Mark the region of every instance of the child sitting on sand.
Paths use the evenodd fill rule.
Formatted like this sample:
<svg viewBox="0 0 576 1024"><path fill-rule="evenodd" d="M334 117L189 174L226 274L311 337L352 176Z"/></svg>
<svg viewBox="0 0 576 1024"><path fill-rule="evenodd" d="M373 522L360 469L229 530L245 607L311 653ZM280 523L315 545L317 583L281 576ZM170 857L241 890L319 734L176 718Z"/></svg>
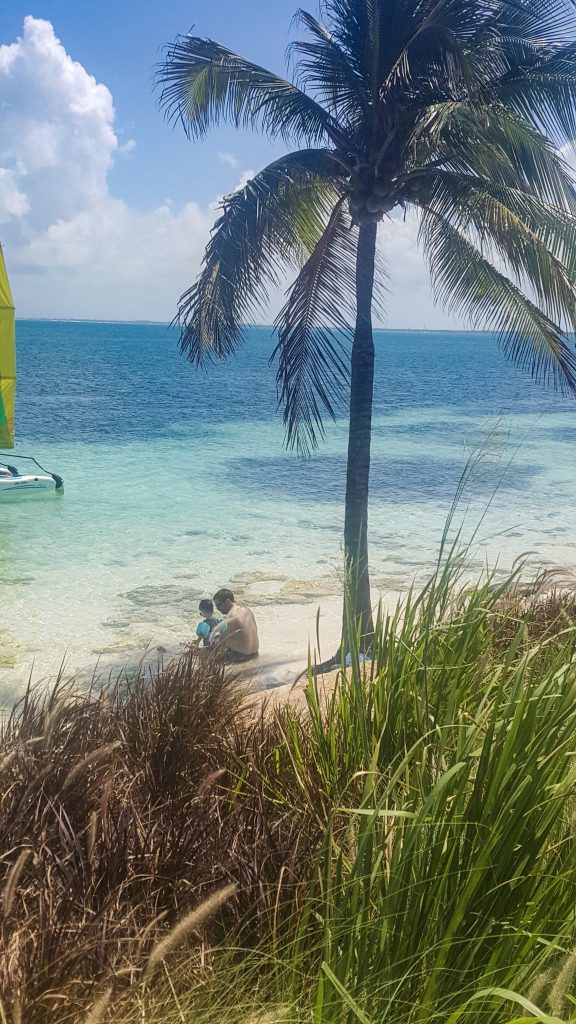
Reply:
<svg viewBox="0 0 576 1024"><path fill-rule="evenodd" d="M223 617L214 615L214 605L211 599L202 599L199 604L199 609L200 613L203 617L203 621L197 624L196 635L201 638L205 647L210 646L216 636L216 628L221 622L222 625L217 634L225 632L227 628L227 624L223 622Z"/></svg>

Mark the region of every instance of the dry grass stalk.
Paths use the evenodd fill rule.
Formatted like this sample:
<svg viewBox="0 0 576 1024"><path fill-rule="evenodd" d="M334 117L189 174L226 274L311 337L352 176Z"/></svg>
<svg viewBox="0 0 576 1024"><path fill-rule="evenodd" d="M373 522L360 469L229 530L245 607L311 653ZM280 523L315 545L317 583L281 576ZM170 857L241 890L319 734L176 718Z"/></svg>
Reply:
<svg viewBox="0 0 576 1024"><path fill-rule="evenodd" d="M555 974L551 968L542 972L538 975L528 991L527 997L530 1002L537 1004L552 980Z"/></svg>
<svg viewBox="0 0 576 1024"><path fill-rule="evenodd" d="M18 747L16 745L0 762L0 775L8 768L15 759L17 755L18 751Z"/></svg>
<svg viewBox="0 0 576 1024"><path fill-rule="evenodd" d="M273 1008L262 1010L254 1017L250 1018L247 1024L280 1024L287 1019L290 1009L288 1006L277 1006Z"/></svg>
<svg viewBox="0 0 576 1024"><path fill-rule="evenodd" d="M550 990L549 1003L552 1014L557 1017L561 1016L565 1006L566 998L572 986L576 969L576 950L568 954L555 982Z"/></svg>
<svg viewBox="0 0 576 1024"><path fill-rule="evenodd" d="M227 773L227 769L219 769L214 771L204 779L198 787L197 794L199 797L205 795L217 782L225 777Z"/></svg>
<svg viewBox="0 0 576 1024"><path fill-rule="evenodd" d="M83 772L89 767L107 758L109 754L121 747L120 740L104 745L96 750L89 753L69 772L62 785L62 791L70 787Z"/></svg>
<svg viewBox="0 0 576 1024"><path fill-rule="evenodd" d="M20 879L26 863L32 852L30 848L22 850L9 873L5 884L3 896L3 910L4 922L10 917L14 898L18 885Z"/></svg>
<svg viewBox="0 0 576 1024"><path fill-rule="evenodd" d="M230 900L237 890L237 884L231 883L209 897L182 919L153 949L148 959L144 973L144 980L148 979L156 969L171 952L181 946L190 935L201 927L216 914L219 909Z"/></svg>
<svg viewBox="0 0 576 1024"><path fill-rule="evenodd" d="M94 1004L85 1018L83 1024L100 1024L110 1005L113 991L112 987L108 987Z"/></svg>

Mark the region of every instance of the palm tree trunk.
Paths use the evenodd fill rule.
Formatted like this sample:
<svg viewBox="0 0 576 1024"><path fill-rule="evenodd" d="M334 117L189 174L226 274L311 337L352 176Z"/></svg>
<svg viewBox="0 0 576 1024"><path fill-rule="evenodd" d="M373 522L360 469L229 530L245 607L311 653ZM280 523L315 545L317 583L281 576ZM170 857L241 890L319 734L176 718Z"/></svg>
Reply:
<svg viewBox="0 0 576 1024"><path fill-rule="evenodd" d="M343 619L343 642L346 650L351 649L347 643L347 631L352 612L356 629L360 623L363 649L370 645L373 629L368 556L368 509L374 366L374 349L372 325L372 301L374 280L377 221L367 221L360 226L359 233L356 270L356 298L357 302L356 321L351 360L351 382L344 539L348 594Z"/></svg>

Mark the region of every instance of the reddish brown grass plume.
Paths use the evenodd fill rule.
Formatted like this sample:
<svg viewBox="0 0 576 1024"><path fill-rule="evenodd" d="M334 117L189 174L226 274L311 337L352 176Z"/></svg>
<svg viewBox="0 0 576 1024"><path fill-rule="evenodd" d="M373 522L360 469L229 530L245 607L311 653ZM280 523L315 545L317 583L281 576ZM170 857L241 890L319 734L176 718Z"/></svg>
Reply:
<svg viewBox="0 0 576 1024"><path fill-rule="evenodd" d="M281 805L267 799L283 739L282 712L264 722L248 712L240 686L217 661L205 662L193 648L178 660L130 682L123 676L89 692L59 682L53 690L31 689L12 713L0 735L0 883L4 911L0 931L0 996L4 1014L11 1023L21 1014L28 1024L52 1020L56 1004L60 1020L70 1019L113 977L119 986L136 982L153 948L201 902L226 886L235 885L210 927L232 929L241 921L254 930L279 907L278 879L286 890L299 881L307 847L313 847L318 830L306 816L289 814L289 784Z"/></svg>

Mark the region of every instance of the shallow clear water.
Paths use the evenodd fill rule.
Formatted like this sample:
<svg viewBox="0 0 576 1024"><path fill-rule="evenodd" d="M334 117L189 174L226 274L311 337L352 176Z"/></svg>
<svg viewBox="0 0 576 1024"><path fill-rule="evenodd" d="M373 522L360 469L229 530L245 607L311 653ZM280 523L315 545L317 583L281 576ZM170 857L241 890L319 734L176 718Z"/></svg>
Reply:
<svg viewBox="0 0 576 1024"><path fill-rule="evenodd" d="M48 672L67 651L71 664L92 662L95 652L126 658L150 643L186 640L199 596L228 583L247 594L260 607L306 601L337 591L340 568L346 437L344 423L328 424L326 444L306 463L282 449L283 427L276 409L274 370L267 363L273 344L269 328L251 328L246 345L233 361L199 374L178 355L176 331L157 325L19 321L18 330L17 453L30 454L65 478L65 497L0 504L0 677L6 698L20 687L35 657L35 674ZM576 566L576 532L574 528L576 404L536 385L504 360L489 335L428 332L378 332L372 484L371 539L375 588L394 591L429 570L436 553L446 515L467 456L486 441L488 450L465 493L470 531L500 484L481 529L475 553L479 566L486 556L505 565L529 549L541 563Z"/></svg>

